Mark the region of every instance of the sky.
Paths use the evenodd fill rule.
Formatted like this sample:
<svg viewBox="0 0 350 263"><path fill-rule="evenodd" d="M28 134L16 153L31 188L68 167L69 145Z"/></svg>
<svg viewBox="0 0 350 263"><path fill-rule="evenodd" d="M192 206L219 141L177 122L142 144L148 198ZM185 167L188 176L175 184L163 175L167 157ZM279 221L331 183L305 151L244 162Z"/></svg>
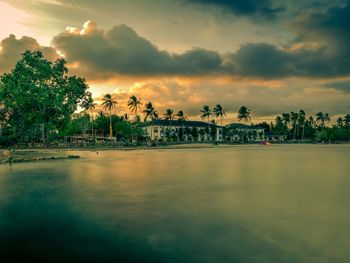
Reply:
<svg viewBox="0 0 350 263"><path fill-rule="evenodd" d="M41 50L47 59L54 60L61 56L67 61L70 72L86 79L97 102L106 93L113 93L118 101L117 111L123 113L127 111L126 103L130 95L137 95L144 103L151 101L161 114L168 108L184 111L190 119L198 119L202 106L221 104L227 111L226 123L235 121L239 107L244 105L251 109L253 121L269 121L279 114L302 109L311 115L321 111L330 113L334 118L350 112L350 0L149 0L25 0L0 0L0 74L10 71L24 50Z"/></svg>

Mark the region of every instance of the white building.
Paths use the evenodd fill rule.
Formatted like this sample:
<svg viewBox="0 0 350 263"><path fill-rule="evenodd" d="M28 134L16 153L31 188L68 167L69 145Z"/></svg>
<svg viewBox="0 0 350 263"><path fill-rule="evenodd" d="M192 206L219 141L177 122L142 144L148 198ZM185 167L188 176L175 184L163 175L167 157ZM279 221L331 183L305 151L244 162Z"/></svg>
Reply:
<svg viewBox="0 0 350 263"><path fill-rule="evenodd" d="M153 141L172 141L195 142L213 142L222 140L221 127L217 125L211 123L207 123L202 121L189 121L171 120L173 121L165 120L161 120L153 120L144 127L145 132L148 138Z"/></svg>
<svg viewBox="0 0 350 263"><path fill-rule="evenodd" d="M255 127L254 127L240 123L232 123L230 124L225 126L225 130L224 134L225 138L225 141L234 142L242 141L253 142L265 141L265 132L263 128Z"/></svg>

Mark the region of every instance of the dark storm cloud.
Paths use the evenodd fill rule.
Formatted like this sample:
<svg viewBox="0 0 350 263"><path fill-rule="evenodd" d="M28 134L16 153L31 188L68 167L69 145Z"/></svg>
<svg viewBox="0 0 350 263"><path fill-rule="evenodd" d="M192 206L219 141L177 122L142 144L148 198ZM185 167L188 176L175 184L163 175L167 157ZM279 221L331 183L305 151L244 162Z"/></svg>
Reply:
<svg viewBox="0 0 350 263"><path fill-rule="evenodd" d="M229 12L239 16L253 16L260 17L268 19L274 19L280 13L286 9L282 6L274 6L270 0L185 0L186 2L220 8L223 12Z"/></svg>
<svg viewBox="0 0 350 263"><path fill-rule="evenodd" d="M86 33L70 33L66 32L55 36L52 42L53 46L64 54L69 63L79 63L83 69L88 69L92 75L98 76L99 71L105 75L112 74L141 75L174 75L178 74L183 75L198 75L214 73L220 69L222 63L222 59L218 53L198 48L193 49L182 54L172 54L166 51L160 50L149 41L144 38L139 36L134 30L125 25L115 26L111 30L105 31L99 30L90 22L86 29Z"/></svg>
<svg viewBox="0 0 350 263"><path fill-rule="evenodd" d="M0 54L0 73L9 72L14 66L16 62L20 57L22 53L23 53L27 50L38 50L42 51L45 56L46 57L51 60L54 60L57 56L56 52L54 48L41 46L34 38L29 37L25 36L19 39L17 39L14 35L10 35L10 36L2 40L0 44L1 49Z"/></svg>

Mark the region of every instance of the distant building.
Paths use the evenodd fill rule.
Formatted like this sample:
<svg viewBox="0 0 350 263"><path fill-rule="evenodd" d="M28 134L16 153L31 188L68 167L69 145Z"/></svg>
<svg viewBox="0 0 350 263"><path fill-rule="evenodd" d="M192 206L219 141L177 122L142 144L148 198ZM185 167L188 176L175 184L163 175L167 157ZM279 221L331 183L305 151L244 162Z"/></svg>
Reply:
<svg viewBox="0 0 350 263"><path fill-rule="evenodd" d="M228 125L224 126L225 132L224 131L225 141L235 142L242 141L252 142L257 141L265 141L265 132L263 128L255 127L254 127L240 123L232 123Z"/></svg>
<svg viewBox="0 0 350 263"><path fill-rule="evenodd" d="M286 140L287 139L287 135L279 134L272 131L268 131L270 132L266 132L265 135L267 141L272 141L276 142L280 141L281 142Z"/></svg>
<svg viewBox="0 0 350 263"><path fill-rule="evenodd" d="M193 142L213 142L222 140L222 131L221 127L212 123L208 123L201 121L196 121L164 120L156 119L158 120L153 120L147 124L144 128L145 133L148 138L153 141L170 141Z"/></svg>

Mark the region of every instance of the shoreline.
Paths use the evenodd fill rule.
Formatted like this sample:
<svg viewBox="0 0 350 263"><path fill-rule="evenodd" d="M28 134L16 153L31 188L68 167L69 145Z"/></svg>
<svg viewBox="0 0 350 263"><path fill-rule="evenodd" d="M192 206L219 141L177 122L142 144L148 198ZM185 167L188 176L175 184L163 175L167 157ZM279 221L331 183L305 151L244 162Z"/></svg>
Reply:
<svg viewBox="0 0 350 263"><path fill-rule="evenodd" d="M66 148L15 148L10 151L5 149L0 149L0 164L7 164L9 165L17 163L26 163L43 161L62 160L69 160L80 159L80 156L68 152L82 152L115 151L127 151L158 150L180 150L203 149L216 149L225 148L248 147L268 147L292 145L329 146L346 145L350 145L350 143L327 144L323 143L279 143L267 145L261 145L257 143L253 144L228 144L194 143L192 144L181 144L163 145L155 147L147 146L128 146L106 147L98 147L92 148L88 147Z"/></svg>

